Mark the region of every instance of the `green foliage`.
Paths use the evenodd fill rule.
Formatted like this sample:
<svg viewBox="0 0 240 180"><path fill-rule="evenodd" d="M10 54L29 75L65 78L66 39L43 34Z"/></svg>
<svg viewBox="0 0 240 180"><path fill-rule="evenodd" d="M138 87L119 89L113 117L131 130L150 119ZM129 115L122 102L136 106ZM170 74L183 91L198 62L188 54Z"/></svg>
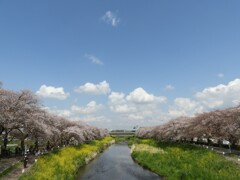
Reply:
<svg viewBox="0 0 240 180"><path fill-rule="evenodd" d="M88 144L83 144L76 147L67 147L53 153L50 153L40 157L37 162L33 166L31 170L27 173L20 177L21 180L48 179L54 179L58 180L65 179L72 180L70 179L75 179L77 174L77 170L82 166L86 164L85 159L90 157L97 153L101 152L105 148L110 144L113 139L110 137L105 137L104 139L100 140L95 140Z"/></svg>
<svg viewBox="0 0 240 180"><path fill-rule="evenodd" d="M158 147L158 142L152 139L143 139L135 138L137 139L136 142L136 143L141 144L146 144L151 146Z"/></svg>
<svg viewBox="0 0 240 180"><path fill-rule="evenodd" d="M160 175L160 176L167 177L167 179L206 179L210 180L221 179L236 179L240 179L240 170L239 166L231 162L226 160L222 155L216 153L205 149L194 147L190 145L164 142L157 142L153 140L147 140L140 140L142 143L151 145L157 147L161 148L166 153L152 153L145 151L133 151L132 156L136 161L144 167L148 168Z"/></svg>
<svg viewBox="0 0 240 180"><path fill-rule="evenodd" d="M130 143L129 142L133 141L134 137L135 136L112 136L115 140L116 143L126 142Z"/></svg>

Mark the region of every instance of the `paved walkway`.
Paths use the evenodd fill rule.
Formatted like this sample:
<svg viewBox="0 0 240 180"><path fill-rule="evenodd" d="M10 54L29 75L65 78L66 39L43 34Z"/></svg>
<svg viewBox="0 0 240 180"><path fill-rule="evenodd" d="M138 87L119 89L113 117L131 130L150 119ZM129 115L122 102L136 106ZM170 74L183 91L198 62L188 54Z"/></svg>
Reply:
<svg viewBox="0 0 240 180"><path fill-rule="evenodd" d="M194 145L194 146L206 148L210 150L213 150L219 153L224 154L222 153L226 154L229 154L230 152L230 150L228 148L218 147L206 145L195 144L191 144L189 145ZM240 152L239 150L235 150L233 149L232 148L231 153L236 155L239 156L240 156Z"/></svg>

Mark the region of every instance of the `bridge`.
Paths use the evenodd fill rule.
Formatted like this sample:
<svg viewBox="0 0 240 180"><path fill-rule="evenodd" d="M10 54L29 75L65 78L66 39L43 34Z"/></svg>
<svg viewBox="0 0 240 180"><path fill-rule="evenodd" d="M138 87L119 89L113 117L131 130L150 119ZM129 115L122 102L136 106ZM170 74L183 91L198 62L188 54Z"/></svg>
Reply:
<svg viewBox="0 0 240 180"><path fill-rule="evenodd" d="M111 131L108 133L112 136L135 136L135 131L126 131L122 130L124 131Z"/></svg>

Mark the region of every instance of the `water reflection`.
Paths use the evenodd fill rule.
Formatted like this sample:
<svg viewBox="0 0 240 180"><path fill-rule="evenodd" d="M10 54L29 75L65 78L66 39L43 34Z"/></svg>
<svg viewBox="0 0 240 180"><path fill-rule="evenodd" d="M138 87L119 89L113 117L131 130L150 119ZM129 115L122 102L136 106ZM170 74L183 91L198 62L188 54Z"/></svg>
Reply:
<svg viewBox="0 0 240 180"><path fill-rule="evenodd" d="M161 178L157 175L145 169L144 169L133 161L130 155L130 150L126 144L116 144L114 145L113 145L96 159L91 162L87 165L79 170L79 175L77 179L82 180L88 179L91 180L156 180Z"/></svg>

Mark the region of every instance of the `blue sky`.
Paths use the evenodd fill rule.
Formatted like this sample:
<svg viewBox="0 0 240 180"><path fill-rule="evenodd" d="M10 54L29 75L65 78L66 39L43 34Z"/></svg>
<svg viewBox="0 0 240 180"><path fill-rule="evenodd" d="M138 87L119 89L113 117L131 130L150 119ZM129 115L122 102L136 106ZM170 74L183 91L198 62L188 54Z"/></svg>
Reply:
<svg viewBox="0 0 240 180"><path fill-rule="evenodd" d="M131 128L135 125L143 126L159 124L180 115L191 115L195 113L238 105L240 89L240 48L240 2L236 0L229 1L217 0L207 1L177 0L130 1L91 0L87 1L45 0L37 1L31 0L13 1L0 0L0 79L3 83L5 88L14 90L29 89L36 92L45 106L52 112L64 115L74 120L81 120L94 125L110 128Z"/></svg>

